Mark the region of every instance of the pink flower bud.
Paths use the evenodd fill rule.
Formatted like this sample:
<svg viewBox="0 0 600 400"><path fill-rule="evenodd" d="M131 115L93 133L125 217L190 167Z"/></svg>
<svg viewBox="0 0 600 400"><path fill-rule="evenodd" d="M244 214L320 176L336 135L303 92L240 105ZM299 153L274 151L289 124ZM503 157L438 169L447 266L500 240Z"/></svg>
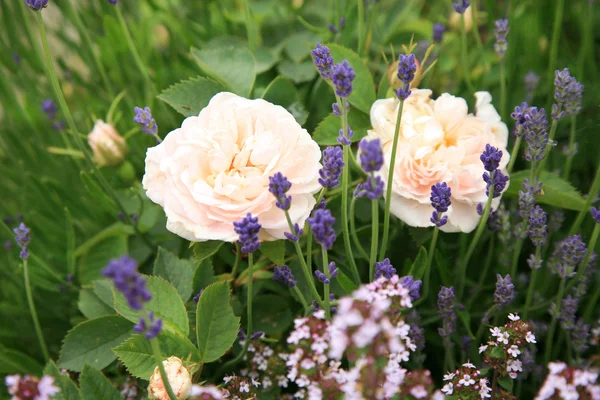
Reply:
<svg viewBox="0 0 600 400"><path fill-rule="evenodd" d="M162 362L163 363L168 380L174 393L178 399L183 400L187 399L190 395L192 384L191 379L191 375L187 368L183 365L182 360L174 356L172 356ZM169 400L169 396L161 378L160 369L156 367L150 379L148 390L150 398L158 400Z"/></svg>
<svg viewBox="0 0 600 400"><path fill-rule="evenodd" d="M113 166L119 164L124 158L128 151L125 139L117 133L113 126L110 125L101 120L97 120L92 131L88 135L88 143L92 150L95 162L101 167L108 166Z"/></svg>

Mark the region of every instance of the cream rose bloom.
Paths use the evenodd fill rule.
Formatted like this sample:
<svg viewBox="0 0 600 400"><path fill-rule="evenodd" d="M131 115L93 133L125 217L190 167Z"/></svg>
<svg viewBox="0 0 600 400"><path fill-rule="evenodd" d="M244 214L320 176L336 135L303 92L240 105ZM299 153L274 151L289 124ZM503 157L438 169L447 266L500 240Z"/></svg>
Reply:
<svg viewBox="0 0 600 400"><path fill-rule="evenodd" d="M169 133L161 144L148 150L143 185L149 198L164 208L167 218L167 229L183 238L193 241L217 240L233 242L239 239L233 228L233 222L241 220L248 212L257 217L262 227L261 240L285 239L284 233L289 230L283 211L275 207L275 197L268 191L269 177L280 171L293 185L288 193L293 199L289 212L293 223L304 224L315 204L314 194L319 190L318 175L321 153L318 145L286 109L261 99L249 100L230 93L216 94L198 116L185 119L181 127Z"/></svg>
<svg viewBox="0 0 600 400"><path fill-rule="evenodd" d="M470 232L475 228L480 218L476 210L477 204L487 202L486 185L482 178L484 170L480 157L487 143L502 150L503 154L500 166L504 173L509 157L507 150L508 129L491 103L491 95L487 92L475 92L477 114L469 114L466 100L444 93L436 100L431 99L432 90L414 89L404 104L394 171L391 204L391 212L410 226L421 227L433 226L430 220L433 209L430 203L431 186L439 182L447 182L452 191L452 204L447 212L448 222L440 229L447 232ZM371 108L370 116L373 129L369 131L368 138L379 138L382 143L385 161L380 173L386 185L390 167L392 146L399 102L395 97L376 101ZM493 208L497 207L500 201L500 196L492 201Z"/></svg>
<svg viewBox="0 0 600 400"><path fill-rule="evenodd" d="M187 368L183 364L181 359L174 356L172 356L162 362L163 364L168 381L178 399L184 400L189 398L192 386L191 375ZM155 366L148 388L149 397L153 399L162 400L170 400L169 396L162 379L159 368Z"/></svg>

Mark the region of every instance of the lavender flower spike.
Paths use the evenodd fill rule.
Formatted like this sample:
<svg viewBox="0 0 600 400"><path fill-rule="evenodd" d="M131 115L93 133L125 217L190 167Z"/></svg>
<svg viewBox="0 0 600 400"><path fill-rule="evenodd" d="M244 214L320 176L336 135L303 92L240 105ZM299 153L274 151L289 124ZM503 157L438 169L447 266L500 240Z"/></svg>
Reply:
<svg viewBox="0 0 600 400"><path fill-rule="evenodd" d="M282 210L286 211L290 209L291 203L291 196L285 196L291 187L291 183L289 181L281 172L276 172L273 176L269 177L269 192L275 196L276 200L276 206Z"/></svg>
<svg viewBox="0 0 600 400"><path fill-rule="evenodd" d="M241 221L233 223L235 232L239 235L239 240L238 242L241 246L241 251L245 253L251 253L257 250L260 246L258 235L262 226L258 222L258 218L254 217L249 213Z"/></svg>
<svg viewBox="0 0 600 400"><path fill-rule="evenodd" d="M52 99L44 99L42 103L42 109L43 111L47 116L50 120L54 120L56 118L56 114L58 110L57 106Z"/></svg>
<svg viewBox="0 0 600 400"><path fill-rule="evenodd" d="M409 290L409 294L413 302L420 298L420 291L422 284L422 280L414 280L413 276L408 275L401 278L400 280L400 284Z"/></svg>
<svg viewBox="0 0 600 400"><path fill-rule="evenodd" d="M290 288L296 286L296 281L291 270L286 264L282 266L278 266L274 268L273 280L278 281L286 285Z"/></svg>
<svg viewBox="0 0 600 400"><path fill-rule="evenodd" d="M323 79L330 79L331 75L331 71L334 63L333 57L331 55L330 49L326 46L324 46L317 42L316 48L310 52L311 53L314 63Z"/></svg>
<svg viewBox="0 0 600 400"><path fill-rule="evenodd" d="M26 0L26 4L32 9L36 11L37 11L43 8L47 7L48 3L49 0Z"/></svg>
<svg viewBox="0 0 600 400"><path fill-rule="evenodd" d="M336 95L342 98L347 98L352 92L353 87L352 82L356 76L354 70L350 65L347 60L343 60L343 61L333 66L331 72L330 76L334 85Z"/></svg>
<svg viewBox="0 0 600 400"><path fill-rule="evenodd" d="M384 276L388 280L392 278L396 274L396 270L390 262L389 258L385 258L384 260L375 264L374 280L376 280L382 276Z"/></svg>
<svg viewBox="0 0 600 400"><path fill-rule="evenodd" d="M153 297L146 287L146 280L138 273L136 260L124 254L121 258L111 260L102 272L104 276L113 280L115 286L124 296L128 303L129 307L135 310L141 310L144 303L150 301Z"/></svg>
<svg viewBox="0 0 600 400"><path fill-rule="evenodd" d="M150 311L147 313L148 317L148 321L150 325L148 328L145 317L140 317L139 321L134 327L134 331L137 333L145 333L145 337L149 340L155 337L159 334L162 329L162 319L158 318L155 319L153 312Z"/></svg>
<svg viewBox="0 0 600 400"><path fill-rule="evenodd" d="M15 236L15 240L21 249L20 256L23 260L28 259L29 254L28 245L30 241L30 230L25 224L21 222L19 226L13 229Z"/></svg>
<svg viewBox="0 0 600 400"><path fill-rule="evenodd" d="M556 102L552 107L552 119L557 120L561 119L565 116L572 116L576 115L581 111L582 103L582 95L584 86L571 76L568 68L563 69L565 70L555 72L555 90L554 97Z"/></svg>
<svg viewBox="0 0 600 400"><path fill-rule="evenodd" d="M501 275L497 274L497 278L496 289L494 293L494 302L498 309L501 309L510 304L514 299L516 295L515 291L515 287L512 281L511 276L507 274L503 279Z"/></svg>
<svg viewBox="0 0 600 400"><path fill-rule="evenodd" d="M460 14L463 14L470 5L470 1L466 0L458 0L453 3L453 6L456 12Z"/></svg>
<svg viewBox="0 0 600 400"><path fill-rule="evenodd" d="M137 107L134 107L135 115L133 121L139 125L140 125L142 132L153 136L157 134L158 128L156 122L152 116L151 109L147 106L143 108Z"/></svg>
<svg viewBox="0 0 600 400"><path fill-rule="evenodd" d="M442 328L438 328L439 333L443 338L448 337L455 331L456 323L456 315L454 306L455 294L454 287L447 288L443 286L438 294L438 299L437 303L438 313L442 321Z"/></svg>
<svg viewBox="0 0 600 400"><path fill-rule="evenodd" d="M315 270L314 273L318 280L325 284L330 284L331 282L329 278L322 272L318 270Z"/></svg>
<svg viewBox="0 0 600 400"><path fill-rule="evenodd" d="M490 145L491 144L486 144L485 150L483 152L480 157L480 159L484 165L485 170L491 172L498 169L501 159L503 154L502 151L497 148Z"/></svg>
<svg viewBox="0 0 600 400"><path fill-rule="evenodd" d="M371 200L376 200L383 196L384 184L380 176L374 176L370 175L364 183L358 184L354 191L354 195L357 199L365 196Z"/></svg>
<svg viewBox="0 0 600 400"><path fill-rule="evenodd" d="M436 23L433 27L433 41L436 43L441 43L443 39L443 35L446 29L444 25L440 23Z"/></svg>
<svg viewBox="0 0 600 400"><path fill-rule="evenodd" d="M495 22L495 28L494 33L496 40L494 47L496 53L502 56L506 53L508 45L507 36L509 32L508 23L508 19L500 19Z"/></svg>
<svg viewBox="0 0 600 400"><path fill-rule="evenodd" d="M451 188L446 185L448 184L444 182L442 183L437 183L431 187L431 196L430 198L431 204L434 209L432 216L430 220L433 224L439 228L447 223L448 217L441 214L448 211L448 209L451 204Z"/></svg>
<svg viewBox="0 0 600 400"><path fill-rule="evenodd" d="M378 139L369 140L364 138L359 142L360 158L360 164L363 170L367 173L376 172L380 170L383 164L384 158L381 146L381 141Z"/></svg>
<svg viewBox="0 0 600 400"><path fill-rule="evenodd" d="M416 62L414 54L404 55L402 53L399 57L398 71L397 76L402 83L403 84L400 88L396 90L396 96L401 100L405 100L411 95L410 85L415 76L416 68Z"/></svg>
<svg viewBox="0 0 600 400"><path fill-rule="evenodd" d="M307 220L311 228L311 231L316 241L322 245L325 250L331 249L336 238L336 234L333 226L335 222L335 218L332 216L330 211L326 209L316 209L311 217Z"/></svg>
<svg viewBox="0 0 600 400"><path fill-rule="evenodd" d="M580 235L573 235L561 241L556 244L550 262L551 269L554 273L558 274L561 279L569 278L575 274L575 270L578 265L584 258L586 251L586 246Z"/></svg>
<svg viewBox="0 0 600 400"><path fill-rule="evenodd" d="M528 218L528 235L535 247L544 246L547 236L547 216L544 210L540 206L536 205L531 211Z"/></svg>
<svg viewBox="0 0 600 400"><path fill-rule="evenodd" d="M592 217L596 223L600 223L600 210L594 207L591 207L591 213Z"/></svg>
<svg viewBox="0 0 600 400"><path fill-rule="evenodd" d="M337 146L329 146L323 152L323 168L319 170L319 175L320 177L318 181L324 188L333 188L339 185L339 179L345 164L343 161L343 151L341 147Z"/></svg>

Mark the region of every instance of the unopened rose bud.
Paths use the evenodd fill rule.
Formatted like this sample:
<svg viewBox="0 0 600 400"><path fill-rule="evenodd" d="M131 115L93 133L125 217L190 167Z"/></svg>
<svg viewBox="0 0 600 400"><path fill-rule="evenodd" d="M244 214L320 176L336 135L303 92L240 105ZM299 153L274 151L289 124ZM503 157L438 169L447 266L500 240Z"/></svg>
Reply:
<svg viewBox="0 0 600 400"><path fill-rule="evenodd" d="M162 362L163 363L168 380L174 393L179 400L184 400L189 397L192 385L191 379L191 375L187 368L183 366L182 360L174 356L172 356ZM156 367L150 379L148 390L150 398L160 400L169 400L169 396L162 380L159 368Z"/></svg>
<svg viewBox="0 0 600 400"><path fill-rule="evenodd" d="M100 166L113 166L119 164L124 158L128 151L125 139L117 133L115 128L101 120L97 120L93 129L88 135L88 142L93 152L95 162Z"/></svg>
<svg viewBox="0 0 600 400"><path fill-rule="evenodd" d="M449 24L452 29L456 30L460 30L462 22L461 21L461 14L453 10L449 18ZM466 9L464 13L465 25L465 29L468 33L472 28L473 20L472 8L471 6Z"/></svg>

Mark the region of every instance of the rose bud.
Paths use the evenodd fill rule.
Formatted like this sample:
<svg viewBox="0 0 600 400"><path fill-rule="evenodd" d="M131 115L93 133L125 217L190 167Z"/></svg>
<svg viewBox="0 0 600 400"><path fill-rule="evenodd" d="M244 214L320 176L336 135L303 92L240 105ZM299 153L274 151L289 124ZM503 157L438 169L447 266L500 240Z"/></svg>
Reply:
<svg viewBox="0 0 600 400"><path fill-rule="evenodd" d="M191 379L191 375L187 368L183 366L182 360L174 356L172 356L163 361L165 371L174 394L181 400L187 399L190 395L192 384ZM169 400L169 396L162 380L159 368L156 367L150 379L148 390L150 398L160 400Z"/></svg>
<svg viewBox="0 0 600 400"><path fill-rule="evenodd" d="M117 133L113 126L110 125L101 120L97 120L92 131L88 135L88 142L93 152L95 162L101 167L108 166L113 166L119 164L123 159L128 151L125 139Z"/></svg>
<svg viewBox="0 0 600 400"><path fill-rule="evenodd" d="M449 24L452 29L460 31L462 22L461 21L461 14L453 10L452 10L451 14L449 18ZM464 13L465 25L465 29L468 33L472 28L472 24L474 23L473 18L472 7L468 7Z"/></svg>

